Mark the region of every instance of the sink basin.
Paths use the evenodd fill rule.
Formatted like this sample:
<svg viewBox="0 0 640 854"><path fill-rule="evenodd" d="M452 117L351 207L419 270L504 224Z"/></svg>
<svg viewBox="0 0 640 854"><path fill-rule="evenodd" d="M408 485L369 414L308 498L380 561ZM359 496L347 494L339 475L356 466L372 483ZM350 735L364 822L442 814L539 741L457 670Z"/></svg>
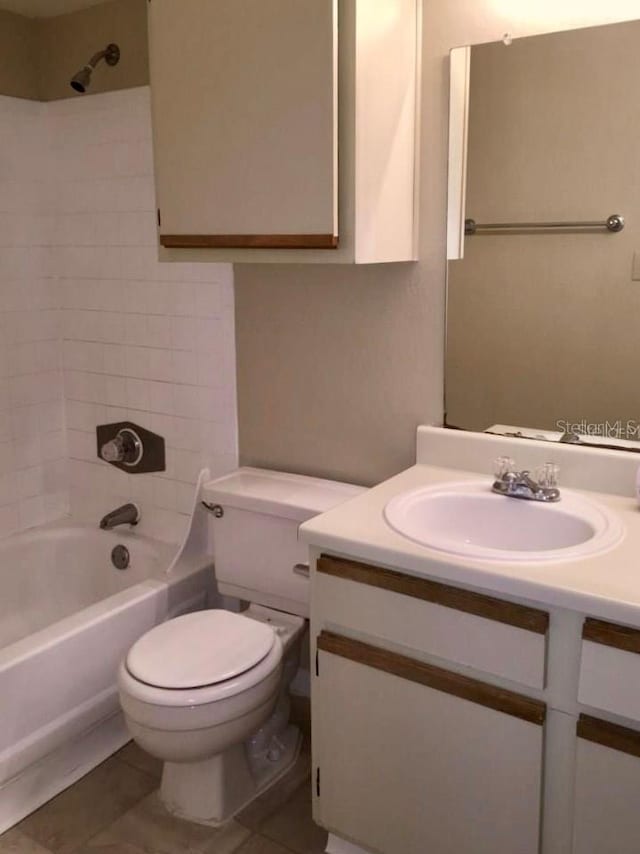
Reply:
<svg viewBox="0 0 640 854"><path fill-rule="evenodd" d="M605 507L567 490L563 490L561 500L552 504L501 496L492 492L490 485L473 481L465 481L420 488L394 497L385 507L384 516L390 527L405 537L424 546L454 555L508 562L554 561L584 557L605 551L616 545L624 535L624 527L618 518Z"/></svg>

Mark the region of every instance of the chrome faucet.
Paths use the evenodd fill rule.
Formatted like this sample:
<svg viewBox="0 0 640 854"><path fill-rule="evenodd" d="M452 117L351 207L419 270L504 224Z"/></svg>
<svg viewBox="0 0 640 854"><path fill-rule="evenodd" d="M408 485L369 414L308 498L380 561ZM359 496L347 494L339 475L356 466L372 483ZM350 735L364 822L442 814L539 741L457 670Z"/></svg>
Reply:
<svg viewBox="0 0 640 854"><path fill-rule="evenodd" d="M545 463L537 472L537 480L532 478L529 470L514 471L514 460L508 457L497 457L494 466L495 479L492 487L492 491L503 496L545 502L555 502L560 500L560 492L557 486L559 467L553 463Z"/></svg>
<svg viewBox="0 0 640 854"><path fill-rule="evenodd" d="M575 431L567 429L563 433L559 439L559 443L576 444L582 443L580 437Z"/></svg>
<svg viewBox="0 0 640 854"><path fill-rule="evenodd" d="M127 503L115 509L103 517L100 521L99 525L102 530L110 530L120 525L128 524L131 525L137 525L140 520L140 511L136 504L132 503Z"/></svg>

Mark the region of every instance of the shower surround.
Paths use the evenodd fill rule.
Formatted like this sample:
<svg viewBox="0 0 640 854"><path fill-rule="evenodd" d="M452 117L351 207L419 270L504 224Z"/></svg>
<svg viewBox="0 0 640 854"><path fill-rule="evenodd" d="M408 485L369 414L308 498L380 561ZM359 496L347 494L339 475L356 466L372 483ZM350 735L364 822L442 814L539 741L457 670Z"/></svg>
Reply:
<svg viewBox="0 0 640 854"><path fill-rule="evenodd" d="M118 504L133 500L141 505L143 534L176 542L184 533L198 471L207 465L215 477L237 466L234 327L231 265L157 262L149 87L139 88L42 104L0 97L0 186L3 244L0 248L0 353L11 356L1 360L0 395L0 536L63 516L69 509L78 521L93 523ZM95 425L128 419L166 437L167 471L158 475L127 475L99 461L95 455Z"/></svg>
<svg viewBox="0 0 640 854"><path fill-rule="evenodd" d="M214 477L237 467L232 270L228 265L160 264L157 260L149 92L142 88L42 104L0 96L0 539L0 833L95 766L128 740L117 697L116 670L125 652L138 637L163 619L210 605L211 566L184 558L166 575L189 521L199 471L206 466ZM96 459L96 424L129 420L165 437L167 470L157 474L129 475ZM116 506L132 500L140 506L142 519L135 529L98 530L99 520ZM109 559L114 546L127 546L131 562L124 573Z"/></svg>

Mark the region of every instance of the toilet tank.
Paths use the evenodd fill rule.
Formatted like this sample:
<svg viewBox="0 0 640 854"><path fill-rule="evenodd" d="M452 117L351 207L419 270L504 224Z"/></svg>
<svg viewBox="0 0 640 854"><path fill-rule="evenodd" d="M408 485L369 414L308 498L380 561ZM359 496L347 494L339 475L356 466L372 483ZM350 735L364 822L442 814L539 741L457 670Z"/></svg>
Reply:
<svg viewBox="0 0 640 854"><path fill-rule="evenodd" d="M305 521L365 491L362 487L316 478L254 468L245 467L204 485L202 498L209 505L216 505L217 509L209 513L208 549L214 558L216 580L220 594L236 597L303 616L309 614L309 581L303 570L308 564L308 550L306 545L298 541L298 528Z"/></svg>

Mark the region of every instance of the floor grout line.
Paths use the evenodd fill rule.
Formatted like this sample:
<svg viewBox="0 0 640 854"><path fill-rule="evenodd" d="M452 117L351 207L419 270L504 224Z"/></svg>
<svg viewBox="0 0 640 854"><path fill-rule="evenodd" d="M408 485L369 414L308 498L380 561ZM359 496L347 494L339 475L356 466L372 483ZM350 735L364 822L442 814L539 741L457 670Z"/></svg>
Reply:
<svg viewBox="0 0 640 854"><path fill-rule="evenodd" d="M111 761L116 761L119 765L123 765L128 769L132 769L155 784L158 782L155 777L147 772L128 763L118 757L116 752L100 763L87 774L56 795L40 807L36 809L15 826L16 830L23 821L24 821L57 798L62 796L70 789L81 786L84 780L99 767ZM87 844L132 809L139 805L150 793L148 792L130 804L115 818L104 825L74 846L66 850L66 854L72 854ZM20 828L19 832L28 839L50 854L58 854L58 849L46 846L32 833L25 829ZM0 835L0 842L3 836Z"/></svg>
<svg viewBox="0 0 640 854"><path fill-rule="evenodd" d="M303 787L305 787L311 783L311 774L310 771L308 777L297 785L288 796L261 820L256 829L254 829L242 823L241 819L237 819L240 824L253 832L261 833L261 826L265 823L278 812L288 805ZM268 789L261 794L263 795L270 790ZM278 782L284 782L286 777L279 781ZM277 788L278 783L273 787Z"/></svg>
<svg viewBox="0 0 640 854"><path fill-rule="evenodd" d="M114 824L118 821L131 810L138 806L150 793L147 793L131 804L122 813L82 841L77 845L70 849L66 854L73 854L80 849L90 845L91 841L106 831ZM131 766L119 759L118 761L130 768L136 766ZM132 848L138 848L138 846L131 845ZM50 854L58 854L55 850ZM135 768L135 770L140 771L140 769ZM144 774L147 772L139 772ZM151 775L148 775L152 780ZM96 852L99 850L97 847Z"/></svg>

